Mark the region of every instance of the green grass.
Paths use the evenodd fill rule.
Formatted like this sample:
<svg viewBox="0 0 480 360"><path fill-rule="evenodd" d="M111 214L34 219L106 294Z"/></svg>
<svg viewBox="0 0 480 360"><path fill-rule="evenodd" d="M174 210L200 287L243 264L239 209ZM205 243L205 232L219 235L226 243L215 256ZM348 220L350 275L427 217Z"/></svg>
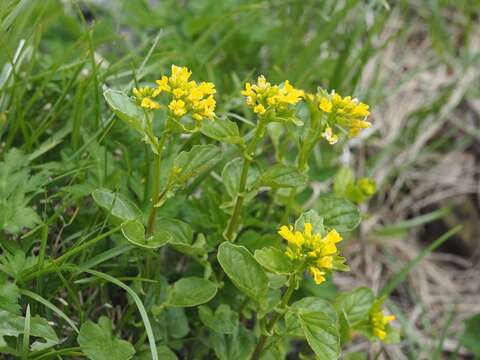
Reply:
<svg viewBox="0 0 480 360"><path fill-rule="evenodd" d="M408 182L401 183L398 197L385 205L401 176L424 165L423 159L471 149L478 140L480 131L474 126L465 131L461 125L441 131L466 100L478 99L480 54L475 45L480 4L476 1L400 1L318 0L238 1L231 0L161 1L152 7L147 0L102 2L2 0L0 8L0 162L5 161L14 148L24 153L22 181L30 178L32 190L17 192L23 207L32 209L16 215L20 224L33 224L26 229L11 231L0 228L0 283L6 278L14 279L20 289L22 313L26 315L23 343L18 345L26 359L68 358L81 355L75 339L80 324L106 314L115 321L115 332L135 344L137 350L147 350L156 358L155 334L159 325L151 325L147 311L156 300L137 271L138 254L120 238L119 227L110 226L103 213L93 204L90 194L96 187L114 189L128 195L145 211L151 196L144 184L152 184L152 155L136 136L113 116L102 96L105 87L128 91L137 84L150 84L173 63L190 67L197 78L213 81L217 86L219 112L236 119L243 134L251 131L252 116L238 97L244 82L262 73L275 83L288 79L297 86L313 92L319 86L355 96L368 102L373 109L387 108L392 102L402 104L403 86L428 70L441 69L453 73L428 100L404 115L409 119L394 133L380 126L348 151L360 162L356 170L365 175L378 175L380 193L370 209L383 215L393 208L400 217L386 218L373 229L371 236L397 235L445 216L443 205L419 214L394 206L407 197ZM55 348L27 355L34 314L56 321L55 330L63 342ZM412 48L417 36L426 37L431 45L409 69L397 70L389 52ZM385 293L394 291L413 266L454 232L457 228L425 248L406 269L383 283ZM338 166L329 152L316 153L311 166L316 179L327 178ZM213 208L219 203L212 192L183 211L188 212L210 212L209 216L225 221L225 214ZM165 216L181 212L185 194L159 210ZM418 346L410 336L401 347L411 358ZM420 349L423 354L433 353L440 359L442 343ZM196 339L203 334L190 334L193 344L184 358L195 359ZM190 184L187 193L194 195L203 181L215 182L209 177ZM445 322L442 339L449 337L448 328L455 317L453 313ZM179 347L179 339L170 336L165 342L173 349ZM183 144L172 145L180 149L200 140L194 136ZM164 254L155 254L153 259L161 268ZM6 182L21 181L13 176L21 170L14 169ZM374 122L388 123L389 119L374 116ZM201 218L196 218L200 230L207 231ZM172 278L176 277L174 269L163 269Z"/></svg>

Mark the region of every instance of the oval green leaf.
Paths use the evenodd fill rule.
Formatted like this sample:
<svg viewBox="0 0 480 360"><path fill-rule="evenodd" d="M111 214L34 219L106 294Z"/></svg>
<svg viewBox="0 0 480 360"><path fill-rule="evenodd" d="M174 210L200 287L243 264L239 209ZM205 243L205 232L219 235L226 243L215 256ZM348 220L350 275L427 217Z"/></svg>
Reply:
<svg viewBox="0 0 480 360"><path fill-rule="evenodd" d="M113 216L123 221L132 220L136 219L142 216L142 214L139 208L120 193L115 193L108 189L103 188L101 189L97 189L92 192L92 196L95 202L103 209L108 212Z"/></svg>
<svg viewBox="0 0 480 360"><path fill-rule="evenodd" d="M112 332L112 325L110 320L105 317L101 317L98 322L98 324L88 321L81 326L77 340L83 353L91 360L107 360L111 359L126 360L131 359L135 353L134 347L128 342L115 337Z"/></svg>
<svg viewBox="0 0 480 360"><path fill-rule="evenodd" d="M313 225L312 226L313 233L317 234L318 233L323 235L325 231L323 221L324 221L323 217L319 216L315 210L309 210L309 211L302 213L295 223L295 230L299 231L303 231L305 223L309 223Z"/></svg>
<svg viewBox="0 0 480 360"><path fill-rule="evenodd" d="M203 134L215 140L226 143L233 144L243 144L243 139L240 135L238 127L236 123L226 118L217 119L210 121L203 121L200 130Z"/></svg>
<svg viewBox="0 0 480 360"><path fill-rule="evenodd" d="M262 186L268 186L274 188L281 188L296 187L304 185L307 179L305 175L301 174L297 168L293 166L287 166L280 164L276 164L269 167L261 176L258 183Z"/></svg>
<svg viewBox="0 0 480 360"><path fill-rule="evenodd" d="M323 219L323 224L328 230L335 229L339 232L346 232L354 230L359 225L361 218L359 209L352 203L345 199L329 195L318 198L315 209Z"/></svg>
<svg viewBox="0 0 480 360"><path fill-rule="evenodd" d="M174 284L170 292L170 297L168 302L168 306L173 307L191 307L205 303L212 299L217 294L217 287L213 282L199 277L187 277L179 280Z"/></svg>
<svg viewBox="0 0 480 360"><path fill-rule="evenodd" d="M375 297L371 289L365 287L361 287L349 292L343 293L338 296L335 302L335 306L339 312L343 313L350 326L354 326L364 320L368 318L370 310L375 300Z"/></svg>
<svg viewBox="0 0 480 360"><path fill-rule="evenodd" d="M118 117L139 132L143 134L143 127L144 119L145 115L141 108L138 107L133 100L133 99L123 92L110 89L107 89L104 93L104 97L110 107Z"/></svg>
<svg viewBox="0 0 480 360"><path fill-rule="evenodd" d="M293 265L291 261L285 253L277 248L271 247L260 249L255 251L254 256L257 261L261 265L266 269L271 272L278 274L291 274L293 271Z"/></svg>
<svg viewBox="0 0 480 360"><path fill-rule="evenodd" d="M212 145L194 145L190 151L183 151L174 159L174 168L178 170L178 172L175 176L177 183L183 183L203 172L208 170L216 164L221 158L221 150L218 146Z"/></svg>
<svg viewBox="0 0 480 360"><path fill-rule="evenodd" d="M250 252L245 247L235 245L228 242L224 242L219 246L217 256L219 262L226 274L237 288L250 297L258 301L266 294L268 287L268 278L263 269L254 258Z"/></svg>
<svg viewBox="0 0 480 360"><path fill-rule="evenodd" d="M145 234L145 229L142 223L138 219L133 221L126 222L121 225L122 233L127 240L133 244L137 246L149 249L155 249L165 245L172 239L172 235L167 231L162 230L156 232L150 236L146 237Z"/></svg>
<svg viewBox="0 0 480 360"><path fill-rule="evenodd" d="M340 338L337 326L332 320L329 315L321 311L313 311L309 312L299 312L298 317L306 339L311 348L320 359L325 360L337 360L340 355Z"/></svg>
<svg viewBox="0 0 480 360"><path fill-rule="evenodd" d="M223 183L226 189L228 194L232 199L236 198L238 192L239 182L241 175L243 164L243 158L235 158L227 163L224 167L222 171L222 177ZM251 189L253 184L255 183L259 175L259 171L255 166L251 166L247 175L246 184L245 188L247 191Z"/></svg>

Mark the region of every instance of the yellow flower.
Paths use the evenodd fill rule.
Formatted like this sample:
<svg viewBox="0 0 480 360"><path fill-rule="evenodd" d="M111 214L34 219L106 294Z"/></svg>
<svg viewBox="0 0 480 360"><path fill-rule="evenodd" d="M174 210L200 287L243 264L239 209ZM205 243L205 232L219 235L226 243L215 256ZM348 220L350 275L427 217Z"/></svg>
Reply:
<svg viewBox="0 0 480 360"><path fill-rule="evenodd" d="M170 83L173 84L177 85L177 87L179 87L186 84L191 75L192 72L186 67L180 67L172 64L171 69Z"/></svg>
<svg viewBox="0 0 480 360"><path fill-rule="evenodd" d="M213 83L209 82L201 82L197 87L200 92L204 95L208 95L215 94L216 92L215 86Z"/></svg>
<svg viewBox="0 0 480 360"><path fill-rule="evenodd" d="M324 278L325 272L320 270L316 267L313 267L313 266L308 269L312 276L316 284L320 284L325 281L325 276Z"/></svg>
<svg viewBox="0 0 480 360"><path fill-rule="evenodd" d="M170 92L171 90L171 88L169 84L169 78L166 76L162 76L162 78L156 81L159 90L165 92Z"/></svg>
<svg viewBox="0 0 480 360"><path fill-rule="evenodd" d="M276 102L279 103L294 105L299 102L304 95L304 91L295 88L290 84L288 80L286 80L283 85L283 87L279 88L279 93L275 97Z"/></svg>
<svg viewBox="0 0 480 360"><path fill-rule="evenodd" d="M368 105L364 103L360 102L356 99L349 96L344 97L333 91L329 94L324 93L317 95L318 108L325 113L328 124L323 135L331 144L335 141L335 137L331 132L331 126L338 125L347 129L350 137L357 136L362 130L371 126L370 122L366 121L366 119L370 114Z"/></svg>
<svg viewBox="0 0 480 360"><path fill-rule="evenodd" d="M322 97L319 104L319 108L324 111L324 112L329 113L332 111L332 106L333 106L331 101L327 98L326 97Z"/></svg>
<svg viewBox="0 0 480 360"><path fill-rule="evenodd" d="M370 313L370 322L372 326L374 336L381 340L385 339L387 335L387 326L391 321L395 320L395 316L391 315L385 315L381 307L382 301L381 301L374 304Z"/></svg>
<svg viewBox="0 0 480 360"><path fill-rule="evenodd" d="M180 100L172 100L168 106L170 110L174 115L174 116L179 117L183 116L186 112L185 104L184 101Z"/></svg>
<svg viewBox="0 0 480 360"><path fill-rule="evenodd" d="M371 123L363 120L353 119L350 124L349 136L352 137L354 137L358 135L362 129L365 129L370 127L371 125Z"/></svg>
<svg viewBox="0 0 480 360"><path fill-rule="evenodd" d="M149 98L143 98L141 102L141 106L144 108L146 108L152 110L158 109L161 107L160 104L154 101Z"/></svg>
<svg viewBox="0 0 480 360"><path fill-rule="evenodd" d="M215 115L216 102L213 96L216 92L215 85L210 82L202 82L198 84L194 81L189 81L192 73L187 67L180 67L172 64L171 69L171 74L169 77L164 75L160 79L156 81L158 93L164 92L170 94L173 98L169 104L169 108L174 116L181 117L189 112L194 120L200 121L204 118L213 119Z"/></svg>
<svg viewBox="0 0 480 360"><path fill-rule="evenodd" d="M268 112L276 113L275 112L290 110L291 107L299 102L304 95L304 91L294 88L287 79L281 86L270 84L263 75L262 75L257 78L257 83L252 85L251 83L247 82L244 90L240 93L245 96L247 105L256 113L262 116Z"/></svg>
<svg viewBox="0 0 480 360"><path fill-rule="evenodd" d="M319 284L325 281L325 271L330 271L334 269L345 270L344 259L339 256L336 244L343 239L336 230L332 230L324 237L317 233L313 233L313 227L311 223L305 223L303 232L296 230L291 226L281 226L278 234L287 241L288 245L285 253L291 260L300 262L311 274L316 284Z"/></svg>
<svg viewBox="0 0 480 360"><path fill-rule="evenodd" d="M137 103L142 107L149 110L154 110L160 108L160 104L152 100L152 98L155 98L159 93L158 89L147 87L142 87L140 88L134 88L132 91Z"/></svg>
<svg viewBox="0 0 480 360"><path fill-rule="evenodd" d="M259 114L262 115L266 112L266 110L264 106L261 104L257 104L259 105L256 105L253 109L254 112Z"/></svg>

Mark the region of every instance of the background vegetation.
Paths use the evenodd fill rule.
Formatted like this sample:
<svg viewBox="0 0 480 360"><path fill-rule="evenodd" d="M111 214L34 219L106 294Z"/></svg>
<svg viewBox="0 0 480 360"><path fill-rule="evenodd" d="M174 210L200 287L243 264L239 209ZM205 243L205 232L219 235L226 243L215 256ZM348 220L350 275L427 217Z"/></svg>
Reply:
<svg viewBox="0 0 480 360"><path fill-rule="evenodd" d="M71 336L61 330L65 323L79 324L105 315L115 323L115 332L125 338L131 337L130 328L141 321L136 308L110 279L64 272L67 261L104 272L142 292L128 259L128 247L113 236L84 251L80 245L102 233L106 222L89 195L96 188L122 189L147 203L149 195L143 192L143 173L148 172L148 150L113 116L102 96L104 87L128 89L136 82L153 81L173 63L190 67L197 78L215 82L221 112L247 127L250 116L238 99L243 82L263 73L274 83L288 79L298 87L313 91L318 86L357 96L371 105L373 126L359 138L351 141L341 155L341 163L331 162L328 152L318 153L312 165L313 193L322 191L323 183L342 165L352 165L357 175L373 177L379 186L376 196L361 208L365 218L358 233L352 236L345 251L352 270L322 287L322 295L366 284L378 290L389 284L394 290L387 305L397 317L403 336L401 344L384 347L379 358L402 359L456 359L480 354L480 309L479 256L480 50L480 3L476 0L381 1L291 0L251 1L228 0L162 1L132 0L114 1L0 0L0 271L16 279L21 289L22 314L27 310L53 321L60 338ZM163 214L187 213L200 229L209 217L225 217L212 196L184 205L180 198L161 209ZM34 263L64 256L57 270L33 280L23 275ZM0 310L18 306L6 285L1 285ZM434 240L460 222L464 225L461 231L440 246ZM378 353L376 346L359 341L350 350ZM66 358L77 353L78 349L65 347ZM192 353L179 356L194 358Z"/></svg>

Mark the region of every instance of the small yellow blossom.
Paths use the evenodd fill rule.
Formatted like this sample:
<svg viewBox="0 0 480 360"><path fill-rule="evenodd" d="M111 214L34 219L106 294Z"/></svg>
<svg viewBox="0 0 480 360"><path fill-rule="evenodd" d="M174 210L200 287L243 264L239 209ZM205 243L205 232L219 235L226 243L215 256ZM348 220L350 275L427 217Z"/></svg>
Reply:
<svg viewBox="0 0 480 360"><path fill-rule="evenodd" d="M324 238L319 234L313 234L313 227L311 223L305 223L303 232L296 230L291 226L282 226L278 232L280 236L284 238L288 244L286 254L292 261L300 261L311 274L316 284L322 283L325 279L326 271L330 271L334 269L345 270L346 266L342 263L346 260L339 256L336 244L343 239L336 230L331 230Z"/></svg>
<svg viewBox="0 0 480 360"><path fill-rule="evenodd" d="M280 112L289 110L294 105L298 103L304 95L304 91L294 88L287 79L281 86L270 84L263 75L262 75L257 78L257 83L252 85L251 83L247 82L244 90L240 93L245 96L247 105L256 113L260 115L264 115L270 112Z"/></svg>
<svg viewBox="0 0 480 360"><path fill-rule="evenodd" d="M259 105L256 105L253 109L254 112L259 114L262 115L266 112L266 110L264 106L261 104L257 104Z"/></svg>
<svg viewBox="0 0 480 360"><path fill-rule="evenodd" d="M160 104L154 101L149 98L143 98L141 102L141 106L144 108L146 108L152 110L158 109L161 107Z"/></svg>
<svg viewBox="0 0 480 360"><path fill-rule="evenodd" d="M331 113L332 109L333 106L331 101L327 98L326 97L322 97L319 104L319 108L323 111L327 113Z"/></svg>
<svg viewBox="0 0 480 360"><path fill-rule="evenodd" d="M180 117L184 115L186 112L185 104L184 101L180 100L172 100L168 106L170 110L176 117Z"/></svg>
<svg viewBox="0 0 480 360"><path fill-rule="evenodd" d="M395 316L391 315L386 315L381 308L383 301L377 301L372 307L370 314L370 322L372 326L374 336L381 340L383 340L386 338L388 330L387 327L391 321L395 320Z"/></svg>
<svg viewBox="0 0 480 360"><path fill-rule="evenodd" d="M186 85L192 73L187 67L180 67L172 64L171 69L170 83L176 85L176 87L182 87Z"/></svg>
<svg viewBox="0 0 480 360"><path fill-rule="evenodd" d="M164 92L170 92L171 90L171 88L169 84L169 78L166 76L162 76L161 79L157 80L156 82L158 86L159 91Z"/></svg>
<svg viewBox="0 0 480 360"><path fill-rule="evenodd" d="M357 136L362 130L371 126L370 122L366 121L366 119L370 114L368 105L364 103L360 102L356 99L349 96L343 97L333 91L329 94L324 94L318 95L318 108L327 115L327 120L330 125L336 124L345 128L349 131L349 136L352 137ZM324 137L331 143L325 135Z"/></svg>
<svg viewBox="0 0 480 360"><path fill-rule="evenodd" d="M316 284L320 284L326 280L324 276L325 274L325 272L318 269L317 267L312 266L308 268L308 269L312 276Z"/></svg>
<svg viewBox="0 0 480 360"><path fill-rule="evenodd" d="M142 87L140 88L133 88L132 92L138 104L142 107L146 109L152 110L160 108L160 104L153 100L152 99L158 96L160 92L156 89L148 87Z"/></svg>

